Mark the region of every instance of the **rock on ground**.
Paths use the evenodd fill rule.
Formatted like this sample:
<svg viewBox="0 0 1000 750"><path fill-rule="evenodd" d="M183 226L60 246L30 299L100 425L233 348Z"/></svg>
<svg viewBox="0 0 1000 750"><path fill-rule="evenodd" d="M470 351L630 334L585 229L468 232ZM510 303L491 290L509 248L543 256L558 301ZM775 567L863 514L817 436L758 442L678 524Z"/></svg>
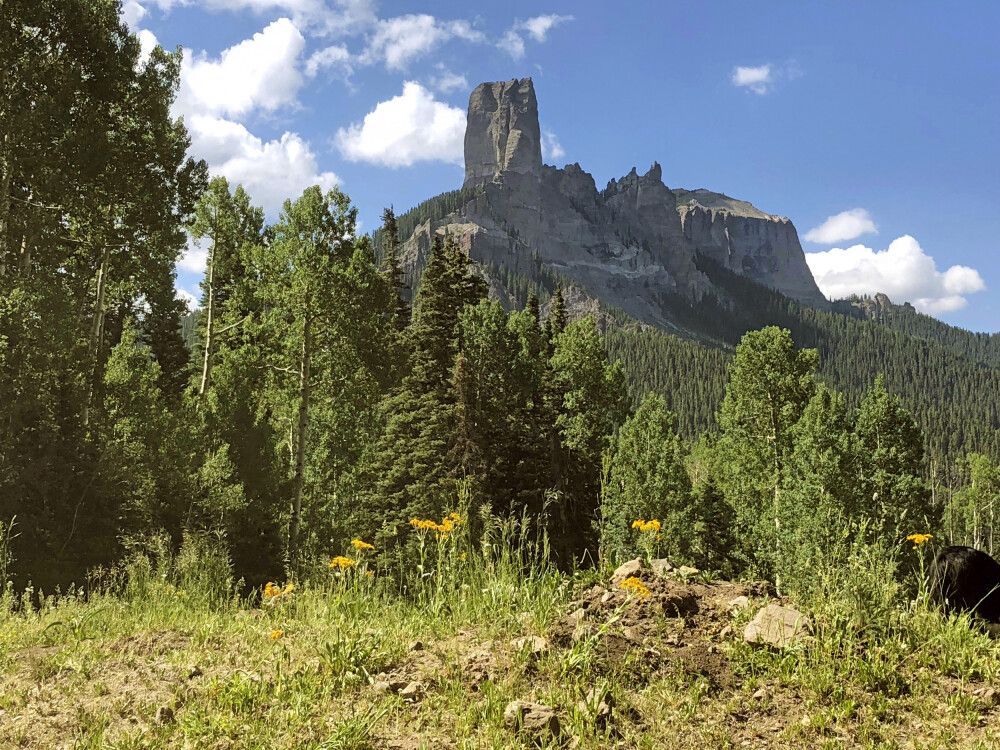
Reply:
<svg viewBox="0 0 1000 750"><path fill-rule="evenodd" d="M807 616L792 608L769 603L760 609L744 630L744 639L747 643L768 645L783 648L800 641L811 632L811 622Z"/></svg>

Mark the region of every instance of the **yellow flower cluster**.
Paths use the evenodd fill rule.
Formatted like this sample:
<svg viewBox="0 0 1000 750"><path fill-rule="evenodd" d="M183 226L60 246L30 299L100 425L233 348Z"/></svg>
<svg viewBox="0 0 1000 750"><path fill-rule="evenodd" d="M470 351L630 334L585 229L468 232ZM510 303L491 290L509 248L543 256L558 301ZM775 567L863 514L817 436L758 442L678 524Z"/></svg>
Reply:
<svg viewBox="0 0 1000 750"><path fill-rule="evenodd" d="M374 545L368 543L358 538L354 538L351 542L352 547L360 552L363 551L374 550Z"/></svg>
<svg viewBox="0 0 1000 750"><path fill-rule="evenodd" d="M619 584L620 588L627 591L629 594L634 595L641 599L647 599L651 594L649 588L638 578L633 576L625 579Z"/></svg>
<svg viewBox="0 0 1000 750"><path fill-rule="evenodd" d="M283 587L269 581L265 586L263 592L263 598L265 602L272 602L293 592L295 588L294 584L290 582Z"/></svg>
<svg viewBox="0 0 1000 750"><path fill-rule="evenodd" d="M659 520L653 519L647 521L643 519L638 519L632 522L632 528L637 530L641 533L658 533L661 528L661 524Z"/></svg>
<svg viewBox="0 0 1000 750"><path fill-rule="evenodd" d="M928 533L915 533L907 536L906 539L914 544L914 548L919 547L933 538L933 535Z"/></svg>
<svg viewBox="0 0 1000 750"><path fill-rule="evenodd" d="M356 561L351 558L343 556L336 556L330 560L328 567L331 569L345 569L350 568L356 565Z"/></svg>
<svg viewBox="0 0 1000 750"><path fill-rule="evenodd" d="M438 523L430 519L424 519L412 518L409 523L412 527L419 531L434 531L440 536L444 536L452 532L459 525L463 522L461 517L457 512L453 512L446 516Z"/></svg>
<svg viewBox="0 0 1000 750"><path fill-rule="evenodd" d="M282 629L275 628L271 631L269 636L272 641L275 641L283 637L285 633Z"/></svg>

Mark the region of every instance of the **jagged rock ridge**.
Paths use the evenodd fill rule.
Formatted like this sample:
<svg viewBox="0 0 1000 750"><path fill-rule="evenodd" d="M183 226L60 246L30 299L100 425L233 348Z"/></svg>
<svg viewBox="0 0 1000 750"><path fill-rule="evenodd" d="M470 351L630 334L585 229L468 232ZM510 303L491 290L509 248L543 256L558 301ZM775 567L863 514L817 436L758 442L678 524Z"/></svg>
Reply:
<svg viewBox="0 0 1000 750"><path fill-rule="evenodd" d="M592 176L575 163L559 168L542 164L537 102L532 81L525 79L479 85L470 96L465 144L465 190L470 198L463 206L443 218L421 224L404 244L404 257L413 269L422 268L434 233L449 232L478 263L533 278L542 270L574 282L585 296L620 309L644 323L663 326L671 325L671 299L695 302L716 290L695 263L699 253L727 268L814 306L827 305L807 266L794 226L788 219L764 213L748 203L706 190L672 190L663 183L661 166L656 162L642 175L635 168L599 191ZM503 300L505 292L493 278L493 292Z"/></svg>

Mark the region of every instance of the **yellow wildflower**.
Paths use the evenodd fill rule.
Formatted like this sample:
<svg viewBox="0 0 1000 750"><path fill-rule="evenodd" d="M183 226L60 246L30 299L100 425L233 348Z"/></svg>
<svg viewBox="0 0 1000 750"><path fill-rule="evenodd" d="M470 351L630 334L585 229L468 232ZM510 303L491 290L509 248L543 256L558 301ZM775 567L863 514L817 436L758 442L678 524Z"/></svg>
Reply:
<svg viewBox="0 0 1000 750"><path fill-rule="evenodd" d="M330 560L328 567L331 569L346 569L356 565L356 561L351 558L343 556L336 556Z"/></svg>
<svg viewBox="0 0 1000 750"><path fill-rule="evenodd" d="M271 631L269 636L272 641L275 641L283 637L285 633L282 629L276 628Z"/></svg>
<svg viewBox="0 0 1000 750"><path fill-rule="evenodd" d="M641 533L648 533L646 532L658 533L661 528L660 520L654 519L647 521L643 519L638 519L632 522L632 528L637 530Z"/></svg>
<svg viewBox="0 0 1000 750"><path fill-rule="evenodd" d="M625 579L619 584L620 588L627 591L629 594L634 595L641 599L645 599L649 597L651 593L647 586L638 578L633 576Z"/></svg>
<svg viewBox="0 0 1000 750"><path fill-rule="evenodd" d="M373 550L374 546L355 537L351 542L352 547L356 550L360 551Z"/></svg>
<svg viewBox="0 0 1000 750"><path fill-rule="evenodd" d="M915 533L907 536L906 539L914 544L914 549L922 545L932 539L933 535L928 533Z"/></svg>
<svg viewBox="0 0 1000 750"><path fill-rule="evenodd" d="M437 524L433 520L412 518L410 521L410 525L419 531L437 530Z"/></svg>

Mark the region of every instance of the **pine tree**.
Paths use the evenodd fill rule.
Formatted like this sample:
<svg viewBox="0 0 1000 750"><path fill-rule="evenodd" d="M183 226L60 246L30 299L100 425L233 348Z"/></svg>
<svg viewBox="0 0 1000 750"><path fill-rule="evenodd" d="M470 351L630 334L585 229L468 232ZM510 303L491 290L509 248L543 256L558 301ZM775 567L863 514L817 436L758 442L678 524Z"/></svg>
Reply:
<svg viewBox="0 0 1000 750"><path fill-rule="evenodd" d="M909 530L935 527L941 510L931 507L929 490L922 477L924 456L922 433L898 397L887 391L884 378L879 376L860 404L855 421L855 433L859 442L862 494L865 512L876 521L876 529L884 534L904 535Z"/></svg>
<svg viewBox="0 0 1000 750"><path fill-rule="evenodd" d="M627 396L620 366L609 363L602 338L592 317L575 321L556 337L551 362L551 385L548 392L555 418L553 474L556 503L549 529L558 555L565 564L586 552L596 556L597 550L595 524L599 505L602 456L615 430L624 418L627 408Z"/></svg>
<svg viewBox="0 0 1000 750"><path fill-rule="evenodd" d="M392 548L401 541L409 520L414 517L435 518L456 508L458 478L456 439L456 384L461 392L466 386L465 364L456 375L456 359L460 351L460 317L463 309L485 298L485 284L474 272L468 258L450 237L443 243L437 238L423 275L408 334L410 354L409 371L398 389L385 399L380 408L385 427L364 468L370 487L352 521L355 527L377 540L380 548Z"/></svg>
<svg viewBox="0 0 1000 750"><path fill-rule="evenodd" d="M677 421L661 396L649 394L635 412L621 427L605 455L605 478L601 503L601 554L614 565L639 554L642 548L631 526L636 519L657 519L661 524L661 541L657 545L658 552L679 564L692 562L695 551L706 546L696 537L695 520L691 500L691 483L684 465L685 450L677 432Z"/></svg>
<svg viewBox="0 0 1000 750"><path fill-rule="evenodd" d="M771 573L782 556L782 479L793 448L792 428L801 416L815 389L814 373L818 363L818 354L813 350L797 350L787 330L770 327L744 335L736 351L719 416L721 435L718 444L721 487L736 513L738 537L748 541L741 553L759 572Z"/></svg>
<svg viewBox="0 0 1000 750"><path fill-rule="evenodd" d="M402 332L410 322L410 309L405 297L408 291L404 272L401 265L398 228L394 208L390 207L383 210L383 224L381 229L383 240L382 274L393 291L395 303L392 310L392 321L396 330Z"/></svg>

